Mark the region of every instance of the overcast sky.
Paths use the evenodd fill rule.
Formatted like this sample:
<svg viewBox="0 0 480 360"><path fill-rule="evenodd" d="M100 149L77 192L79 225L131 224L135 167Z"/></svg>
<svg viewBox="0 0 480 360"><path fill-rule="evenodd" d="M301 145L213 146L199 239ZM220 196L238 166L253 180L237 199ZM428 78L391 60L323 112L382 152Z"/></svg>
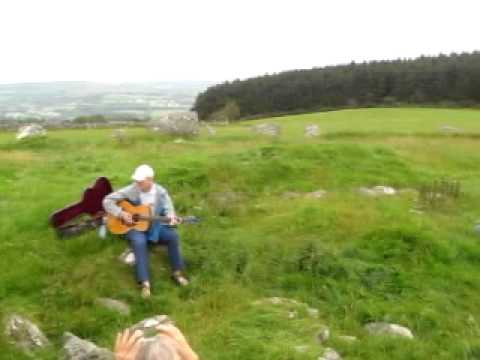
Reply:
<svg viewBox="0 0 480 360"><path fill-rule="evenodd" d="M243 78L292 69L308 68L354 61L415 57L420 55L480 50L479 0L434 1L412 0L391 1L387 0L316 0L275 1L249 0L224 1L203 0L0 0L0 83L20 82L79 80L110 82L180 80L203 80L220 81Z"/></svg>

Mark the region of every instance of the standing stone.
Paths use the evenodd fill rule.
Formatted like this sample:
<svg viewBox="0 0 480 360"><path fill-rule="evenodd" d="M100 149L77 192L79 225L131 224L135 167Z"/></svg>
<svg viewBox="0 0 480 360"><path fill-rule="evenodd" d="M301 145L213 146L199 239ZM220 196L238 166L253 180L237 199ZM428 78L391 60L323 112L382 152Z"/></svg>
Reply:
<svg viewBox="0 0 480 360"><path fill-rule="evenodd" d="M256 133L269 136L275 137L279 136L281 132L281 128L279 125L275 124L270 124L264 123L266 124L261 124L253 126L252 130Z"/></svg>
<svg viewBox="0 0 480 360"><path fill-rule="evenodd" d="M320 135L320 129L318 125L314 124L310 124L305 127L305 137L316 137Z"/></svg>
<svg viewBox="0 0 480 360"><path fill-rule="evenodd" d="M34 324L28 320L18 315L12 314L8 320L6 326L6 336L11 339L16 346L27 352L37 349L44 348L51 344L41 330Z"/></svg>
<svg viewBox="0 0 480 360"><path fill-rule="evenodd" d="M207 131L210 136L215 136L217 132L217 130L216 129L212 127L207 125L206 127Z"/></svg>
<svg viewBox="0 0 480 360"><path fill-rule="evenodd" d="M42 136L46 135L46 131L41 125L37 124L32 124L21 127L18 131L16 137L17 140L34 137Z"/></svg>
<svg viewBox="0 0 480 360"><path fill-rule="evenodd" d="M97 347L94 343L80 338L68 332L66 332L63 337L64 345L63 347L65 355L64 360L114 360L114 355L111 351L104 348Z"/></svg>
<svg viewBox="0 0 480 360"><path fill-rule="evenodd" d="M120 143L124 143L127 139L128 138L127 133L125 129L115 129L112 133L112 135L111 135L114 140L119 142Z"/></svg>
<svg viewBox="0 0 480 360"><path fill-rule="evenodd" d="M165 134L176 136L181 136L192 137L198 135L200 126L199 123L198 116L196 112L190 112L179 112L166 114L161 117L157 120L151 122L151 126L152 130Z"/></svg>

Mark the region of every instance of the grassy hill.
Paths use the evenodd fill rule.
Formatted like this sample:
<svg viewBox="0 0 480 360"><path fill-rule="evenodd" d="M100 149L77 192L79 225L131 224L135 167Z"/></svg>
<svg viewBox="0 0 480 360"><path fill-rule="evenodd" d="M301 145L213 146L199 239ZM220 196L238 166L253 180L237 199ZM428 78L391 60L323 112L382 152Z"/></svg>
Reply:
<svg viewBox="0 0 480 360"><path fill-rule="evenodd" d="M480 265L480 236L472 231L480 215L480 110L366 109L311 114L251 121L217 128L217 135L209 136L205 130L198 139L177 143L142 129L128 129L129 141L122 145L111 139L111 130L52 130L46 138L16 143L13 133L0 133L0 255L0 318L15 312L34 320L54 343L53 348L36 355L40 359L57 359L62 333L67 330L111 349L116 332L152 314L169 314L183 330L203 359L317 359L325 345L336 349L345 359L480 359ZM200 215L205 221L199 226L180 228L192 286L180 289L169 281L165 252L151 254L154 296L148 302L140 298L131 269L116 259L128 244L114 235L102 240L93 232L65 241L57 240L47 221L51 212L78 199L82 190L102 174L109 177L116 189L128 183L133 167L146 162L156 168L158 181L170 190L179 213ZM442 178L461 181L461 196L419 213L413 210L417 196L410 190L394 196L372 198L359 193L358 187L384 185L413 190ZM275 295L302 301L319 310L318 320L301 312L291 320L279 307L254 305L254 301ZM363 327L367 322L384 320L410 327L416 338L412 340L368 337ZM95 299L102 296L123 300L132 306L131 317L121 317L96 305ZM248 127L265 121L282 125L282 135L277 139L254 134ZM1 330L0 335L0 359L29 359L10 345ZM318 123L323 134L309 140L302 135L305 124ZM332 338L322 346L316 341L315 333L324 326L331 328ZM318 199L306 196L288 197L288 193L307 193L322 189L328 194ZM341 340L340 335L355 335L359 340L351 344ZM451 134L440 130L443 125L458 128ZM295 345L308 347L304 354L295 350Z"/></svg>

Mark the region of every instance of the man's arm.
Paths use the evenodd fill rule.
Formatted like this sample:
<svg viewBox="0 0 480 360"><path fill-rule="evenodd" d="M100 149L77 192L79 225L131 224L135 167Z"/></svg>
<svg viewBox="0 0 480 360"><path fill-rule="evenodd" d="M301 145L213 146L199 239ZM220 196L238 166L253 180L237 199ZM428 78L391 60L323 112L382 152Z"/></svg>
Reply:
<svg viewBox="0 0 480 360"><path fill-rule="evenodd" d="M173 202L166 189L163 195L163 206L166 211L167 216L175 216L175 211L174 207Z"/></svg>
<svg viewBox="0 0 480 360"><path fill-rule="evenodd" d="M131 191L131 184L115 192L110 193L103 199L102 204L106 212L116 217L120 217L122 213L122 209L116 204L122 200L129 199Z"/></svg>

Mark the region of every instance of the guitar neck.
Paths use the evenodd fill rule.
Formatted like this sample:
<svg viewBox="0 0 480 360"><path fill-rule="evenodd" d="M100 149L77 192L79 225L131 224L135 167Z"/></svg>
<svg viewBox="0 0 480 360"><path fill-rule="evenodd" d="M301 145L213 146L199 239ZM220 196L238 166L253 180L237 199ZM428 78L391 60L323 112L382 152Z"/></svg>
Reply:
<svg viewBox="0 0 480 360"><path fill-rule="evenodd" d="M159 220L162 221L168 221L170 217L158 215L150 216L142 216L142 215L138 217L142 220L151 221Z"/></svg>

